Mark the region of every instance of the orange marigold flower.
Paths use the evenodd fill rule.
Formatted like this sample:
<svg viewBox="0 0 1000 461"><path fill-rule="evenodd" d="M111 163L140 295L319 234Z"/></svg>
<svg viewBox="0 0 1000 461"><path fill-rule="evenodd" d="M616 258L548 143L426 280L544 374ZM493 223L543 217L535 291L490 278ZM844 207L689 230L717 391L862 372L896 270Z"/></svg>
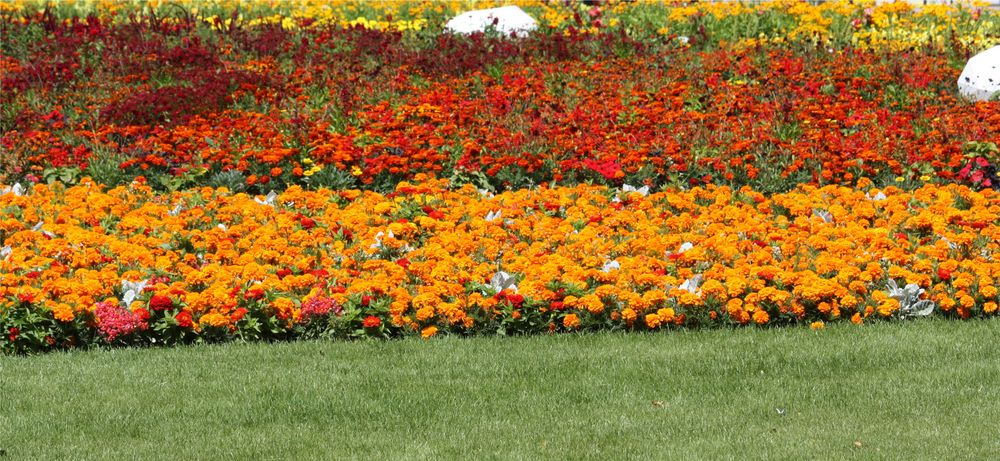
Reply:
<svg viewBox="0 0 1000 461"><path fill-rule="evenodd" d="M214 327L218 328L228 326L231 320L226 316L214 312L203 315L200 319L198 323L203 327L207 326L210 327Z"/></svg>
<svg viewBox="0 0 1000 461"><path fill-rule="evenodd" d="M429 338L433 336L438 332L438 328L434 326L429 326L421 330L421 337L425 339Z"/></svg>
<svg viewBox="0 0 1000 461"><path fill-rule="evenodd" d="M626 323L630 325L634 322L637 317L636 311L630 307L625 307L621 312L621 317Z"/></svg>
<svg viewBox="0 0 1000 461"><path fill-rule="evenodd" d="M416 320L422 322L423 322L431 318L435 315L435 311L433 307L427 306L417 310L416 315Z"/></svg>
<svg viewBox="0 0 1000 461"><path fill-rule="evenodd" d="M575 314L570 313L563 318L563 326L569 329L577 329L580 325L580 321L579 317Z"/></svg>
<svg viewBox="0 0 1000 461"><path fill-rule="evenodd" d="M766 324L770 319L768 314L765 310L759 309L753 313L752 318L754 322L760 325Z"/></svg>
<svg viewBox="0 0 1000 461"><path fill-rule="evenodd" d="M645 315L645 323L648 328L654 329L660 326L661 322L660 317L656 314L650 314Z"/></svg>
<svg viewBox="0 0 1000 461"><path fill-rule="evenodd" d="M863 323L863 318L861 314L857 312L853 314L851 318L851 322L856 325L859 325Z"/></svg>
<svg viewBox="0 0 1000 461"><path fill-rule="evenodd" d="M71 307L63 303L59 303L53 307L52 312L55 319L61 322L68 322L72 321L75 317L74 313Z"/></svg>
<svg viewBox="0 0 1000 461"><path fill-rule="evenodd" d="M810 324L810 329L813 330L818 330L824 328L825 324L821 321L815 321Z"/></svg>

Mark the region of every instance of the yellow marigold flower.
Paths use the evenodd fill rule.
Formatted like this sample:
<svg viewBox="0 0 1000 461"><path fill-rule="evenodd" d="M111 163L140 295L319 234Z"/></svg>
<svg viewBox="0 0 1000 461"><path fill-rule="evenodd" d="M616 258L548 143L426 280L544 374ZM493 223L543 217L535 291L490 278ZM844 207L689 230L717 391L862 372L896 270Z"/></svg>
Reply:
<svg viewBox="0 0 1000 461"><path fill-rule="evenodd" d="M963 307L967 309L972 308L975 304L975 299L967 294L959 297L959 304Z"/></svg>
<svg viewBox="0 0 1000 461"><path fill-rule="evenodd" d="M631 325L637 317L637 312L630 307L627 307L621 311L621 317L627 324Z"/></svg>
<svg viewBox="0 0 1000 461"><path fill-rule="evenodd" d="M670 308L661 308L656 312L662 323L670 323L674 321L676 317L674 309Z"/></svg>
<svg viewBox="0 0 1000 461"><path fill-rule="evenodd" d="M938 305L943 311L948 311L953 310L957 303L954 298L945 295L936 301Z"/></svg>
<svg viewBox="0 0 1000 461"><path fill-rule="evenodd" d="M738 298L732 298L727 302L726 306L727 312L731 315L729 316L735 317L738 312L743 310L743 301Z"/></svg>
<svg viewBox="0 0 1000 461"><path fill-rule="evenodd" d="M212 312L204 315L200 317L198 324L203 327L224 327L229 325L230 321L228 317L220 314Z"/></svg>
<svg viewBox="0 0 1000 461"><path fill-rule="evenodd" d="M660 317L656 314L650 314L645 315L645 323L648 328L654 329L660 326L661 322Z"/></svg>
<svg viewBox="0 0 1000 461"><path fill-rule="evenodd" d="M851 322L856 325L859 325L863 323L863 318L861 314L857 312L853 314L851 318Z"/></svg>
<svg viewBox="0 0 1000 461"><path fill-rule="evenodd" d="M991 299L996 297L998 293L997 287L993 285L988 285L979 287L979 292L984 298Z"/></svg>
<svg viewBox="0 0 1000 461"><path fill-rule="evenodd" d="M566 315L562 320L563 326L569 329L577 329L580 325L580 321L579 317L575 314L570 313Z"/></svg>
<svg viewBox="0 0 1000 461"><path fill-rule="evenodd" d="M421 330L421 337L425 339L429 338L435 335L438 331L437 327L433 326L429 326Z"/></svg>
<svg viewBox="0 0 1000 461"><path fill-rule="evenodd" d="M703 283L701 287L702 293L709 296L713 296L717 298L724 297L727 293L727 288L721 284L718 280L712 279L708 279Z"/></svg>
<svg viewBox="0 0 1000 461"><path fill-rule="evenodd" d="M856 297L850 294L846 294L840 298L840 305L844 306L844 307L853 309L858 305L858 301Z"/></svg>
<svg viewBox="0 0 1000 461"><path fill-rule="evenodd" d="M823 329L825 326L824 322L820 321L815 321L810 324L810 329L812 330L816 330Z"/></svg>
<svg viewBox="0 0 1000 461"><path fill-rule="evenodd" d="M983 306L983 311L987 314L991 314L997 311L997 307L998 307L997 303L993 302L986 302Z"/></svg>
<svg viewBox="0 0 1000 461"><path fill-rule="evenodd" d="M596 314L603 312L604 308L603 302L595 294L589 294L591 295L586 295L579 299L579 304L591 313Z"/></svg>
<svg viewBox="0 0 1000 461"><path fill-rule="evenodd" d="M877 308L878 313L884 317L890 316L899 309L899 302L894 299L890 298L886 299L879 304Z"/></svg>
<svg viewBox="0 0 1000 461"><path fill-rule="evenodd" d="M61 322L68 322L72 321L75 317L73 310L71 307L63 303L59 303L54 306L52 310L53 316L57 320Z"/></svg>
<svg viewBox="0 0 1000 461"><path fill-rule="evenodd" d="M746 289L747 284L743 279L734 277L726 279L726 289L728 293L730 298L735 298L741 296Z"/></svg>
<svg viewBox="0 0 1000 461"><path fill-rule="evenodd" d="M435 315L435 311L433 307L429 306L418 309L416 313L416 320L420 322L424 322L431 318Z"/></svg>

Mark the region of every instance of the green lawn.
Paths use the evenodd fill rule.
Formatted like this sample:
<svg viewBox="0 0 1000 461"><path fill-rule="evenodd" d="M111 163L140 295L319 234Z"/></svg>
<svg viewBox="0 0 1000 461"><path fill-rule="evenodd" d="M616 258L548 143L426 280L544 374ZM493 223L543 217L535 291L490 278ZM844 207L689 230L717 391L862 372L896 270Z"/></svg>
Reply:
<svg viewBox="0 0 1000 461"><path fill-rule="evenodd" d="M389 342L244 344L156 349L72 352L29 357L0 357L0 460L13 459L703 459L985 459L1000 456L1000 364L996 352L1000 321L926 321L858 326L838 324L819 331L800 329L690 331L662 334L603 334L542 337L411 340Z"/></svg>

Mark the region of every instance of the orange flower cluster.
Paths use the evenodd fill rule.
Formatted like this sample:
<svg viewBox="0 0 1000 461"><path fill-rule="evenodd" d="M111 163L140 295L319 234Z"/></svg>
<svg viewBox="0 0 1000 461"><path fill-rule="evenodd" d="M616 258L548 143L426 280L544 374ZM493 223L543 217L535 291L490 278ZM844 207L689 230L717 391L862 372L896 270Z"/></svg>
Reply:
<svg viewBox="0 0 1000 461"><path fill-rule="evenodd" d="M791 192L767 197L748 188L709 187L644 194L597 186L534 188L487 195L468 185L451 189L446 181L421 178L415 183L402 182L393 193L290 189L263 198L205 188L170 194L155 193L141 181L108 190L87 180L74 187L37 185L25 194L0 194L0 240L4 244L0 264L0 346L5 351L37 350L105 342L164 343L321 334L345 337L368 336L543 332L589 329L660 329L709 324L785 324L850 319L857 323L898 314L903 301L887 288L888 281L919 286L941 315L968 318L994 314L997 310L1000 242L1000 195L991 190L977 192L961 186L926 186L909 193L892 187L876 191L864 180L859 188L802 186Z"/></svg>

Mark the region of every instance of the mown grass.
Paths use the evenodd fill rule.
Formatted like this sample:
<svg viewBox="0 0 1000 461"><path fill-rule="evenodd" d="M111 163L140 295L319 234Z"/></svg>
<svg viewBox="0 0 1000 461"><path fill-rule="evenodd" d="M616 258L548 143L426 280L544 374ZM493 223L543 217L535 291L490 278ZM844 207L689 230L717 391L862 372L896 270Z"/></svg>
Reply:
<svg viewBox="0 0 1000 461"><path fill-rule="evenodd" d="M856 459L988 459L1000 453L997 418L1000 414L996 344L1000 321L926 321L861 326L832 325L822 330L797 329L688 331L665 334L609 334L339 343L236 344L165 349L89 351L0 359L0 459Z"/></svg>

